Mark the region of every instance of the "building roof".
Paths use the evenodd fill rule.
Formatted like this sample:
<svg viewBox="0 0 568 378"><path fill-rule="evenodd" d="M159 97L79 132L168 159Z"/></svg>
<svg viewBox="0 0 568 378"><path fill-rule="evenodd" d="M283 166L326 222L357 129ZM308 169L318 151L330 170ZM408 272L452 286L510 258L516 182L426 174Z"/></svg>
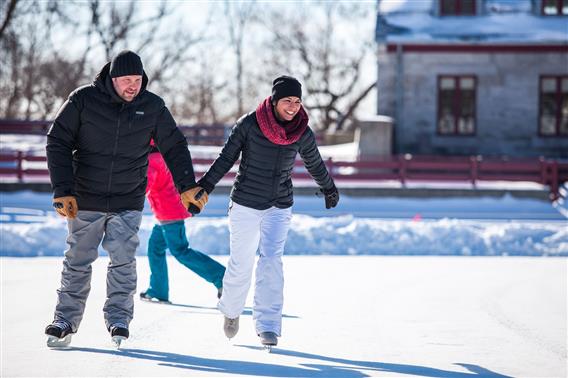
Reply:
<svg viewBox="0 0 568 378"><path fill-rule="evenodd" d="M433 0L380 0L376 29L376 38L378 42L389 43L426 43L430 44L443 43L476 43L481 44L496 43L542 44L546 43L559 44L568 44L568 16L543 16L533 13L531 0L484 0L481 14L474 16L436 16L434 7L437 1Z"/></svg>

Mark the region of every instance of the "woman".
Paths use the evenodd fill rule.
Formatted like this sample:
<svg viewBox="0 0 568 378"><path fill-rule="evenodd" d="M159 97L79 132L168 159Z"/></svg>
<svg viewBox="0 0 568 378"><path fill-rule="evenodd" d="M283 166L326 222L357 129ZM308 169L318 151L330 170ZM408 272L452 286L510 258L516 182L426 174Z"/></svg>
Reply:
<svg viewBox="0 0 568 378"><path fill-rule="evenodd" d="M281 334L283 295L283 281L282 256L292 215L293 191L291 176L296 156L299 153L307 169L325 195L326 208L336 207L339 199L339 194L328 172L317 147L314 134L308 126L308 116L301 103L302 93L300 82L291 76L280 76L273 81L272 95L267 98L252 112L239 119L233 129L219 156L198 184L209 193L241 156L240 164L231 193L231 200L229 209L230 245L230 257L223 281L223 292L218 305L219 310L225 315L224 332L228 338L235 337L239 327L239 317L243 310L250 285L256 250L260 255L256 269L256 280L253 311L256 331L263 345L270 347L277 344L277 339Z"/></svg>

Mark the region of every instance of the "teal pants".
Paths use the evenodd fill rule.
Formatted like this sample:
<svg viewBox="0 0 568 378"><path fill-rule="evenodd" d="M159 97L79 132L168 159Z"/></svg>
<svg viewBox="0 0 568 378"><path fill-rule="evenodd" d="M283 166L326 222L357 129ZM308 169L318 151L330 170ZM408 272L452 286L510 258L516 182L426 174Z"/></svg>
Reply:
<svg viewBox="0 0 568 378"><path fill-rule="evenodd" d="M176 222L154 226L148 243L148 258L151 272L150 281L150 286L146 293L151 296L163 300L169 300L169 294L168 271L166 259L166 250L169 249L170 253L182 264L207 281L213 284L218 288L222 288L222 282L225 271L225 267L207 255L203 253L190 248L186 235L184 220Z"/></svg>

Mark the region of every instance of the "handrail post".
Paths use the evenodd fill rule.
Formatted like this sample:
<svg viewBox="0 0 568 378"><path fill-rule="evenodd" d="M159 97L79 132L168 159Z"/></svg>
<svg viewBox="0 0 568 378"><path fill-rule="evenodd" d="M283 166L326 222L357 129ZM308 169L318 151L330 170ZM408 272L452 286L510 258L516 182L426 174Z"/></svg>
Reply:
<svg viewBox="0 0 568 378"><path fill-rule="evenodd" d="M476 186L476 182L478 179L478 158L475 156L471 156L470 159L470 164L471 162L470 169L470 176L471 182L474 187Z"/></svg>
<svg viewBox="0 0 568 378"><path fill-rule="evenodd" d="M551 172L550 185L550 192L551 200L554 201L559 198L559 184L558 165L558 161L555 160L550 163Z"/></svg>
<svg viewBox="0 0 568 378"><path fill-rule="evenodd" d="M407 177L406 178L407 172L407 164L406 159L407 161L407 156L403 154L401 154L398 159L399 167L399 175L402 186L405 186Z"/></svg>
<svg viewBox="0 0 568 378"><path fill-rule="evenodd" d="M326 164L329 174L332 179L334 178L334 166L333 161L331 157L330 157L326 160Z"/></svg>
<svg viewBox="0 0 568 378"><path fill-rule="evenodd" d="M18 182L23 182L23 160L24 158L23 153L22 151L18 151L17 154L17 162L16 160L17 168L17 174Z"/></svg>
<svg viewBox="0 0 568 378"><path fill-rule="evenodd" d="M541 182L539 182L543 185L546 185L548 180L548 164L544 157L540 156L542 157L539 157L540 168Z"/></svg>

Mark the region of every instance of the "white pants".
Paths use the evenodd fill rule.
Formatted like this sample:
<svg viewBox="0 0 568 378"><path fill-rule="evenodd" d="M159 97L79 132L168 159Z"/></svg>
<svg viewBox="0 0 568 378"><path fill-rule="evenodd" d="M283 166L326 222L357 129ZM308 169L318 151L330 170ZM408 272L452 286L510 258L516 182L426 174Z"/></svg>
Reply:
<svg viewBox="0 0 568 378"><path fill-rule="evenodd" d="M240 205L232 202L229 213L230 243L230 257L223 281L223 293L218 305L219 310L227 317L234 318L242 314L250 286L256 251L259 250L259 258L256 269L256 278L253 311L253 317L257 333L266 332L274 332L280 336L281 332L284 277L283 279L282 257L292 215L292 208L282 209L272 207L266 210L258 210Z"/></svg>

